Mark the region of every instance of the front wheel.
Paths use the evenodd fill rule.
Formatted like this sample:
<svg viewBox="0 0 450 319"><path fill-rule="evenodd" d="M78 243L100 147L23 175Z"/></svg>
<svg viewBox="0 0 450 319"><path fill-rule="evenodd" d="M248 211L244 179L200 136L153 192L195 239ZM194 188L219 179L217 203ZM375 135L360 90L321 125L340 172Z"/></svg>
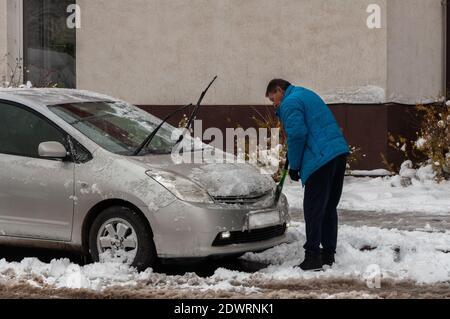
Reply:
<svg viewBox="0 0 450 319"><path fill-rule="evenodd" d="M156 261L157 257L156 249L154 243L152 233L144 219L134 211L127 207L114 206L106 209L99 214L94 221L91 227L89 235L89 247L91 256L95 262L105 262L112 261L125 263L142 271L149 267L153 267Z"/></svg>

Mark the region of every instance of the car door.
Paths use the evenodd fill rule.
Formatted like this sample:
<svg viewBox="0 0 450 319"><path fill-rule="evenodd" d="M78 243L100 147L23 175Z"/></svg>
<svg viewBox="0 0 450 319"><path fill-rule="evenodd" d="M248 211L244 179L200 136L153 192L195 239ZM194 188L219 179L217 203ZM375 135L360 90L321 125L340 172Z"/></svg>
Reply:
<svg viewBox="0 0 450 319"><path fill-rule="evenodd" d="M38 147L40 143L48 141L57 141L66 146L67 137L65 133L43 116L27 107L18 104L0 101L0 236L4 236L69 241L71 237L74 206L74 163L70 160L66 161L40 158L38 154Z"/></svg>

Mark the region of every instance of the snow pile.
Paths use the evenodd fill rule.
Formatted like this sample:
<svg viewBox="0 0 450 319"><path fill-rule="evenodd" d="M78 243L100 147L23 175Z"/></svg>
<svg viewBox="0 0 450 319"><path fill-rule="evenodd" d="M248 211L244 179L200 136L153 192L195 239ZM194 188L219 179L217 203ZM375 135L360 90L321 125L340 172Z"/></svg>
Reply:
<svg viewBox="0 0 450 319"><path fill-rule="evenodd" d="M436 174L434 170L433 169L432 165L427 165L419 168L416 172L416 178L420 180L422 183L433 182L436 176Z"/></svg>
<svg viewBox="0 0 450 319"><path fill-rule="evenodd" d="M432 165L423 166L418 169L414 169L412 161L408 160L402 164L400 170L399 175L393 177L390 184L394 187L405 187L409 186L413 184L419 184L418 181L421 183L427 183L429 184L434 182L436 175L433 169Z"/></svg>
<svg viewBox="0 0 450 319"><path fill-rule="evenodd" d="M327 267L324 272L305 272L295 266L304 258L305 225L301 223L294 223L288 232L290 242L260 253L249 253L242 257L246 260L267 263L269 266L255 273L248 273L220 268L211 276L204 278L192 273L181 275L170 275L155 273L150 269L140 273L123 264L109 262L80 266L72 263L67 259L54 260L49 263L44 263L34 258L27 258L19 263L0 260L0 284L7 284L27 283L33 286L42 288L49 287L79 289L88 289L99 291L118 286L136 289L169 289L199 291L225 291L247 293L262 292L264 285L273 281L291 282L296 279L304 282L328 279L348 279L363 282L374 279L398 281L411 280L417 283L433 284L450 281L450 232L442 233L412 232L365 227L357 228L349 226L340 227L337 255L337 263L331 268Z"/></svg>
<svg viewBox="0 0 450 319"><path fill-rule="evenodd" d="M81 266L72 263L67 259L53 260L49 263L44 263L35 258L25 258L21 263L13 262L9 263L4 260L0 260L0 284L8 284L27 283L35 287L43 288L48 287L76 289L88 289L100 292L112 287L143 287L148 286L158 289L194 289L202 291L211 290L219 291L224 290L238 292L256 292L255 288L242 286L242 281L245 275L239 272L231 274L222 269L218 269L214 275L205 279L193 273L172 276L153 272L151 268L139 273L133 268L121 263L113 262L98 263Z"/></svg>
<svg viewBox="0 0 450 319"><path fill-rule="evenodd" d="M340 203L339 209L357 211L368 211L392 213L408 212L413 213L440 214L450 214L450 181L444 181L440 183L435 182L431 177L432 173L428 166L418 170L413 170L405 166L402 172L403 176L416 176L410 181L411 185L407 187L393 187L401 185L402 176L371 178L346 177L343 192ZM300 185L291 183L286 185L284 191L288 199L291 208L302 209L304 192Z"/></svg>
<svg viewBox="0 0 450 319"><path fill-rule="evenodd" d="M261 262L269 262L273 264L262 271L265 276L278 280L298 279L351 278L366 281L378 268L381 278L396 280L411 280L421 283L431 283L446 282L450 280L450 232L440 233L411 232L394 230L389 230L371 227L361 227L341 226L338 243L336 264L324 272L313 273L305 272L298 268L294 268L305 255L302 246L305 241L304 223L294 223L295 228L290 230L290 236L294 239L292 243L280 246L259 254L246 254L245 258Z"/></svg>
<svg viewBox="0 0 450 319"><path fill-rule="evenodd" d="M113 283L113 285L135 285L137 280L145 278L151 273L151 269L143 273L139 274L133 269L124 264L111 262L99 263L82 266L71 263L69 259L65 259L53 260L49 263L44 263L35 258L26 258L19 263L9 263L4 260L0 260L0 283L13 280L24 281L33 285L42 287L49 285L59 288L65 288L102 290Z"/></svg>

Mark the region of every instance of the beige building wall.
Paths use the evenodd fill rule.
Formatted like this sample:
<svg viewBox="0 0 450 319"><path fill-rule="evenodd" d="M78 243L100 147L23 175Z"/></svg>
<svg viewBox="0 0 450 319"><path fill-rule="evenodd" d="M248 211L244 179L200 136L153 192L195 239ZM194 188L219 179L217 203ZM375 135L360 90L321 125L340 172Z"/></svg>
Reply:
<svg viewBox="0 0 450 319"><path fill-rule="evenodd" d="M6 64L7 44L7 20L6 11L7 13L6 6L6 0L0 0L0 87L2 84L6 79Z"/></svg>
<svg viewBox="0 0 450 319"><path fill-rule="evenodd" d="M77 69L78 87L107 93L140 104L180 104L196 100L197 95L213 75L219 75L219 79L204 102L210 104L266 104L263 94L267 81L276 76L284 77L295 83L313 88L332 100L337 91L344 97L361 93L359 87L371 86L378 89L376 99L385 91L386 100L412 104L418 102L435 99L444 93L445 62L444 41L444 18L441 0L328 0L324 1L302 0L190 0L128 0L126 7L121 0L78 0L82 10L82 27L77 34ZM0 81L5 76L7 47L16 55L20 55L20 38L17 31L20 23L14 11L17 1L0 0ZM366 27L367 5L377 3L382 9L382 28L370 30Z"/></svg>
<svg viewBox="0 0 450 319"><path fill-rule="evenodd" d="M435 100L445 93L444 85L445 69L445 43L444 39L445 31L445 22L444 9L441 4L441 0L388 0L388 41L387 45L388 51L387 78L387 99L402 103L417 103L429 100Z"/></svg>
<svg viewBox="0 0 450 319"><path fill-rule="evenodd" d="M195 102L200 92L214 75L218 75L219 79L205 100L205 104L230 105L264 104L268 102L264 97L267 82L274 77L283 77L297 84L306 86L325 94L337 91L346 92L346 88L353 88L373 86L384 92L387 87L387 57L386 2L391 0L192 0L78 0L81 10L81 29L77 31L77 80L79 88L99 91L116 96L137 104L168 105ZM368 5L376 2L382 9L382 29L369 29L366 24L369 15L366 11Z"/></svg>
<svg viewBox="0 0 450 319"><path fill-rule="evenodd" d="M23 83L23 76L22 69L16 67L18 66L23 67L23 21L22 17L23 7L23 0L0 0L0 81L2 81L5 76L7 81L11 82L11 74L14 69L14 85L18 85Z"/></svg>

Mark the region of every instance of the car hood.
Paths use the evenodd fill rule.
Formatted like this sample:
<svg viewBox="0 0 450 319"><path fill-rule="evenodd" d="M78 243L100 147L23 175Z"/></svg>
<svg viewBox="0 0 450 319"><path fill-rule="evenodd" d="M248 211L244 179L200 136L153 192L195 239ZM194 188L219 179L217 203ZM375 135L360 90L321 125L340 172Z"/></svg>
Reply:
<svg viewBox="0 0 450 319"><path fill-rule="evenodd" d="M263 174L255 167L248 164L174 164L171 159L170 155L148 155L150 156L135 157L134 159L145 164L152 170L156 171L161 170L171 172L186 178L194 182L204 188L212 197L241 197L262 195L276 188L276 184L270 175Z"/></svg>

